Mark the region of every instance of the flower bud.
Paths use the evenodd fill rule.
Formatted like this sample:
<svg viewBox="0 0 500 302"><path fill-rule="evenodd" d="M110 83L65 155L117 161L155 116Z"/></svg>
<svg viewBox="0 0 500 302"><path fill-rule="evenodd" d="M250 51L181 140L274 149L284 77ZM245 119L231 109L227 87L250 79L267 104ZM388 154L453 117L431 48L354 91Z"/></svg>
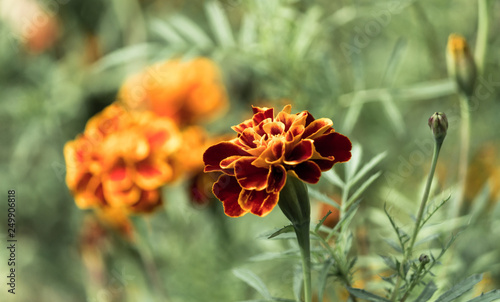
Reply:
<svg viewBox="0 0 500 302"><path fill-rule="evenodd" d="M464 37L456 34L451 34L448 39L447 52L447 64L449 76L455 81L460 91L469 97L472 96L477 75L476 66L473 56Z"/></svg>
<svg viewBox="0 0 500 302"><path fill-rule="evenodd" d="M421 254L419 258L419 262L423 264L424 265L430 262L430 260L428 256L429 255L423 254Z"/></svg>
<svg viewBox="0 0 500 302"><path fill-rule="evenodd" d="M447 118L445 114L441 112L436 112L429 118L428 123L429 126L432 131L435 138L437 140L442 142L446 136L448 127L448 122Z"/></svg>

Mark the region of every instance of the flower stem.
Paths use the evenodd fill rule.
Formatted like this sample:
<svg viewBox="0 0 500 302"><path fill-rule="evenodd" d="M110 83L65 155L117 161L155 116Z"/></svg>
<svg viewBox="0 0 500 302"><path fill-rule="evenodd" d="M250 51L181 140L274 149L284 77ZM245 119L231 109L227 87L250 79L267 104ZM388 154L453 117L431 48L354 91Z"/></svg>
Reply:
<svg viewBox="0 0 500 302"><path fill-rule="evenodd" d="M488 11L488 0L478 0L478 28L476 44L475 51L475 59L479 74L483 74L484 70L485 60L487 48L489 29L490 15Z"/></svg>
<svg viewBox="0 0 500 302"><path fill-rule="evenodd" d="M312 300L311 264L310 245L309 222L298 225L294 226L295 233L296 233L301 255L302 263L303 276L304 286L304 302L311 302Z"/></svg>
<svg viewBox="0 0 500 302"><path fill-rule="evenodd" d="M458 181L460 193L458 194L456 202L453 208L453 213L452 217L456 217L459 215L462 204L464 199L466 182L468 163L468 156L470 144L470 119L469 100L467 96L461 94L460 97L461 121L461 127L460 134L461 138L460 143L459 168L458 173Z"/></svg>
<svg viewBox="0 0 500 302"><path fill-rule="evenodd" d="M436 166L439 154L442 144L443 140L435 140L433 157L432 160L431 167L424 190L420 206L415 223L415 227L411 239L410 244L404 252L403 260L400 265L400 271L397 277L395 286L391 297L391 301L395 302L398 296L402 280L401 276L405 276L404 268L409 260L411 260L412 255L414 246L420 230L422 226L421 222L423 215L428 199Z"/></svg>

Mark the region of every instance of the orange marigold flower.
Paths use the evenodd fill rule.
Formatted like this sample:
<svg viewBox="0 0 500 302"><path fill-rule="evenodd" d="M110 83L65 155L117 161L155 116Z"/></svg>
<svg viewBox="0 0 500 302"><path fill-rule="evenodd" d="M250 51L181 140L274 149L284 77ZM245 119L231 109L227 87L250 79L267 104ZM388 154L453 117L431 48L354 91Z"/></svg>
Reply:
<svg viewBox="0 0 500 302"><path fill-rule="evenodd" d="M112 104L100 113L89 120L84 133L65 145L64 152L67 167L66 182L75 197L75 201L80 208L87 208L108 206L113 207L120 207L132 212L150 212L161 203L161 196L158 189L166 183L174 180L178 174L175 167L172 163L172 155L177 151L180 144L180 136L174 123L168 119L159 117L150 112L137 112L129 113L117 104Z"/></svg>
<svg viewBox="0 0 500 302"><path fill-rule="evenodd" d="M171 118L181 125L196 123L201 120L210 118L227 107L228 103L227 95L221 79L220 73L217 67L211 60L204 58L198 58L190 61L172 60L156 64L139 73L127 79L119 92L118 99L128 108L135 110L151 110L158 115Z"/></svg>
<svg viewBox="0 0 500 302"><path fill-rule="evenodd" d="M292 106L288 105L275 117L273 108L253 107L254 116L231 129L237 132L237 137L229 141L222 142L208 148L204 154L205 172L216 171L224 172L213 186L213 191L216 197L223 202L226 215L233 217L239 217L249 212L258 216L265 216L275 207L279 199L279 193L286 183L287 173L309 183L318 183L322 171L330 170L335 163L348 161L351 156L351 141L346 137L336 132L332 127L333 123L330 119L324 118L316 120L307 110L297 114L290 114Z"/></svg>

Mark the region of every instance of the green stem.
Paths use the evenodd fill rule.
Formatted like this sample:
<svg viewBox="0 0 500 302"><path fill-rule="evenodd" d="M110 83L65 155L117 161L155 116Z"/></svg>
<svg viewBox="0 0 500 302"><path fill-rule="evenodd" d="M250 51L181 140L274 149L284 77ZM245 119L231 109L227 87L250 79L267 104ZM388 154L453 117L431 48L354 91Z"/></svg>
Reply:
<svg viewBox="0 0 500 302"><path fill-rule="evenodd" d="M406 292L400 301L400 302L404 302L407 299L411 292L418 283L420 283L419 281L419 277L421 273L424 268L425 264L423 263L421 263L416 274L417 276L414 280L410 286L410 287Z"/></svg>
<svg viewBox="0 0 500 302"><path fill-rule="evenodd" d="M478 30L475 51L475 59L479 74L483 74L484 69L484 65L488 40L489 28L490 17L488 11L488 0L478 0Z"/></svg>
<svg viewBox="0 0 500 302"><path fill-rule="evenodd" d="M304 302L312 302L312 293L311 270L310 242L309 226L309 222L298 225L294 225L294 229L297 236L297 240L299 245L302 260L302 264L304 287Z"/></svg>
<svg viewBox="0 0 500 302"><path fill-rule="evenodd" d="M402 280L401 276L405 276L404 269L407 262L411 259L416 239L421 228L421 222L423 215L428 199L436 166L440 150L442 145L442 141L435 140L433 157L432 160L431 167L424 190L420 206L415 223L415 227L412 235L410 243L408 247L404 252L403 260L400 265L400 271L397 277L395 286L391 297L391 301L395 302L398 297Z"/></svg>
<svg viewBox="0 0 500 302"><path fill-rule="evenodd" d="M459 215L462 204L464 199L466 182L468 163L468 156L470 145L470 119L469 100L467 96L461 94L460 97L461 121L461 127L460 134L461 138L460 145L459 166L458 175L458 180L459 188L460 192L458 196L454 207L453 208L453 213L452 217L456 217Z"/></svg>

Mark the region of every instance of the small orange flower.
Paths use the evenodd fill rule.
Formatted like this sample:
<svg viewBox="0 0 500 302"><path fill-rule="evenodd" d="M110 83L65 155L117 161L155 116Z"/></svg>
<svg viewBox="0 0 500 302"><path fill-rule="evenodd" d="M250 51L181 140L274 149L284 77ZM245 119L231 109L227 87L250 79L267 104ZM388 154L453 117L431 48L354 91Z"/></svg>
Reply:
<svg viewBox="0 0 500 302"><path fill-rule="evenodd" d="M451 34L449 37L447 47L447 65L449 74L456 82L460 91L469 96L473 94L474 87L476 82L477 72L474 58L470 50L467 42L465 38L456 34Z"/></svg>
<svg viewBox="0 0 500 302"><path fill-rule="evenodd" d="M233 217L238 217L250 212L258 216L266 216L278 203L280 192L285 185L288 174L308 183L318 183L322 171L330 170L335 163L348 161L351 156L351 143L348 138L336 132L332 127L333 123L330 119L324 118L316 120L307 110L297 114L290 114L292 106L288 105L275 117L273 108L265 108L253 107L254 117L232 128L237 132L237 137L229 141L222 142L208 148L204 154L205 172L218 171L223 173L213 187L213 191L216 197L223 202L226 215Z"/></svg>
<svg viewBox="0 0 500 302"><path fill-rule="evenodd" d="M11 27L14 38L20 41L26 49L32 53L37 54L42 52L52 47L55 43L59 35L60 29L59 22L54 13L41 5L40 1L26 0L5 0L0 2L0 17L5 20L7 24Z"/></svg>
<svg viewBox="0 0 500 302"><path fill-rule="evenodd" d="M171 158L180 145L180 137L174 123L168 119L159 117L150 112L127 112L120 105L112 104L100 113L89 120L84 133L65 145L64 152L67 168L66 183L74 195L77 205L82 208L109 207L119 207L131 212L150 212L161 203L160 187L166 183L173 181L178 175Z"/></svg>
<svg viewBox="0 0 500 302"><path fill-rule="evenodd" d="M205 58L199 58L189 61L173 60L153 65L142 72L127 79L119 92L118 99L128 108L135 110L150 110L161 116L169 117L181 125L196 123L209 118L227 107L228 101L218 68L213 62Z"/></svg>

